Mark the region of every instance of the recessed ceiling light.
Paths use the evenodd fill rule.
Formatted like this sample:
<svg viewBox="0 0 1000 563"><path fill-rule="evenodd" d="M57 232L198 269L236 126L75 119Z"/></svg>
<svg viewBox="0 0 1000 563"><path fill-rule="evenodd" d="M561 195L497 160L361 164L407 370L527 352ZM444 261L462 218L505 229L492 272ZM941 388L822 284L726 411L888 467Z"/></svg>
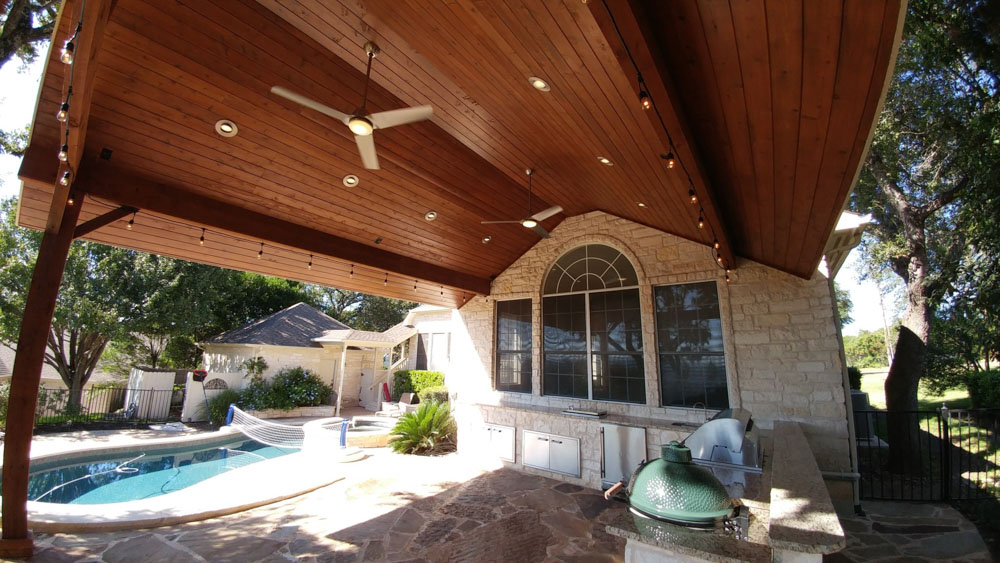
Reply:
<svg viewBox="0 0 1000 563"><path fill-rule="evenodd" d="M491 242L492 238L492 237L488 235L482 238L482 242L483 244L487 244Z"/></svg>
<svg viewBox="0 0 1000 563"><path fill-rule="evenodd" d="M433 221L437 218L437 214L438 215L436 211L431 210L427 212L426 212L424 217L426 221Z"/></svg>
<svg viewBox="0 0 1000 563"><path fill-rule="evenodd" d="M221 119L215 123L215 129L220 136L227 137L233 137L237 135L238 131L238 127L233 121L226 119Z"/></svg>
<svg viewBox="0 0 1000 563"><path fill-rule="evenodd" d="M343 184L347 187L356 187L359 183L359 178L355 175L349 174L343 177Z"/></svg>
<svg viewBox="0 0 1000 563"><path fill-rule="evenodd" d="M648 207L645 204L641 202L637 202L637 205L642 208Z"/></svg>
<svg viewBox="0 0 1000 563"><path fill-rule="evenodd" d="M544 80L540 78L532 76L528 79L530 84L536 89L540 91L547 92L551 89L550 85Z"/></svg>
<svg viewBox="0 0 1000 563"><path fill-rule="evenodd" d="M613 162L607 158L603 156L599 156L598 159L599 162L608 166L613 166Z"/></svg>

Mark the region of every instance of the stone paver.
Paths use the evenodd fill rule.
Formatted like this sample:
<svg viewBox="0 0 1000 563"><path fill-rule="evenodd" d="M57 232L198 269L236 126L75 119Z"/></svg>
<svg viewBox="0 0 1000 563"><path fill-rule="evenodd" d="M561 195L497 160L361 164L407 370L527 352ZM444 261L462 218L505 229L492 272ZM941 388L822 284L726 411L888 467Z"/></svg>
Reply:
<svg viewBox="0 0 1000 563"><path fill-rule="evenodd" d="M847 537L847 547L841 552L826 556L824 560L829 563L895 561L949 561L988 562L993 560L985 543L974 526L955 509L945 504L927 504L880 502L864 502L865 516L840 517Z"/></svg>

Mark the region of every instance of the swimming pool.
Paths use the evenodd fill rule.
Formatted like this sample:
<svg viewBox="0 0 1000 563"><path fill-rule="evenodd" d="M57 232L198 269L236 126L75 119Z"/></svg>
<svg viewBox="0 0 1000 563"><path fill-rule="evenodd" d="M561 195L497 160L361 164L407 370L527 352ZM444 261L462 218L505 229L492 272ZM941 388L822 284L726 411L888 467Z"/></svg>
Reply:
<svg viewBox="0 0 1000 563"><path fill-rule="evenodd" d="M63 504L107 504L147 499L175 492L231 470L300 451L296 449L274 447L240 437L228 443L209 446L202 444L175 451L131 452L126 455L51 468L33 468L29 476L29 501Z"/></svg>

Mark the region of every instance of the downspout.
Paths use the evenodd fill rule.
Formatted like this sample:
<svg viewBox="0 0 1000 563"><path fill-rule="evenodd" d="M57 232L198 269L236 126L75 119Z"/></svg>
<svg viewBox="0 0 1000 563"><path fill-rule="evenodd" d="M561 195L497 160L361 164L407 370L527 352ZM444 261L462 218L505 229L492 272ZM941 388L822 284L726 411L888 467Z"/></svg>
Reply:
<svg viewBox="0 0 1000 563"><path fill-rule="evenodd" d="M337 395L336 407L334 416L339 417L341 409L342 393L343 383L346 366L347 341L345 341L342 346L342 350L340 364L339 377Z"/></svg>
<svg viewBox="0 0 1000 563"><path fill-rule="evenodd" d="M851 469L851 476L855 514L863 514L860 502L860 478L857 454L857 447L854 412L848 373L846 356L842 333L842 327L836 301L836 294L832 277L827 277L829 291L831 298L831 306L835 323L838 345L838 352L842 366L842 383L844 391L845 408L848 428L849 450Z"/></svg>

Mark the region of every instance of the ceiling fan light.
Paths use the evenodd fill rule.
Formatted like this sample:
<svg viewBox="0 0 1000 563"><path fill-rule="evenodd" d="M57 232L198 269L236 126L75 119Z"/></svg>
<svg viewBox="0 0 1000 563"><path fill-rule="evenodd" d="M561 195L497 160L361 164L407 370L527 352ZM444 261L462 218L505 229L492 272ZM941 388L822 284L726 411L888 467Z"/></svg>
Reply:
<svg viewBox="0 0 1000 563"><path fill-rule="evenodd" d="M521 225L527 228L533 228L537 226L538 224L539 223L535 220L530 218L528 218L521 221Z"/></svg>
<svg viewBox="0 0 1000 563"><path fill-rule="evenodd" d="M356 135L363 136L367 136L372 134L374 128L370 120L363 116L355 115L350 118L348 125L351 131Z"/></svg>

